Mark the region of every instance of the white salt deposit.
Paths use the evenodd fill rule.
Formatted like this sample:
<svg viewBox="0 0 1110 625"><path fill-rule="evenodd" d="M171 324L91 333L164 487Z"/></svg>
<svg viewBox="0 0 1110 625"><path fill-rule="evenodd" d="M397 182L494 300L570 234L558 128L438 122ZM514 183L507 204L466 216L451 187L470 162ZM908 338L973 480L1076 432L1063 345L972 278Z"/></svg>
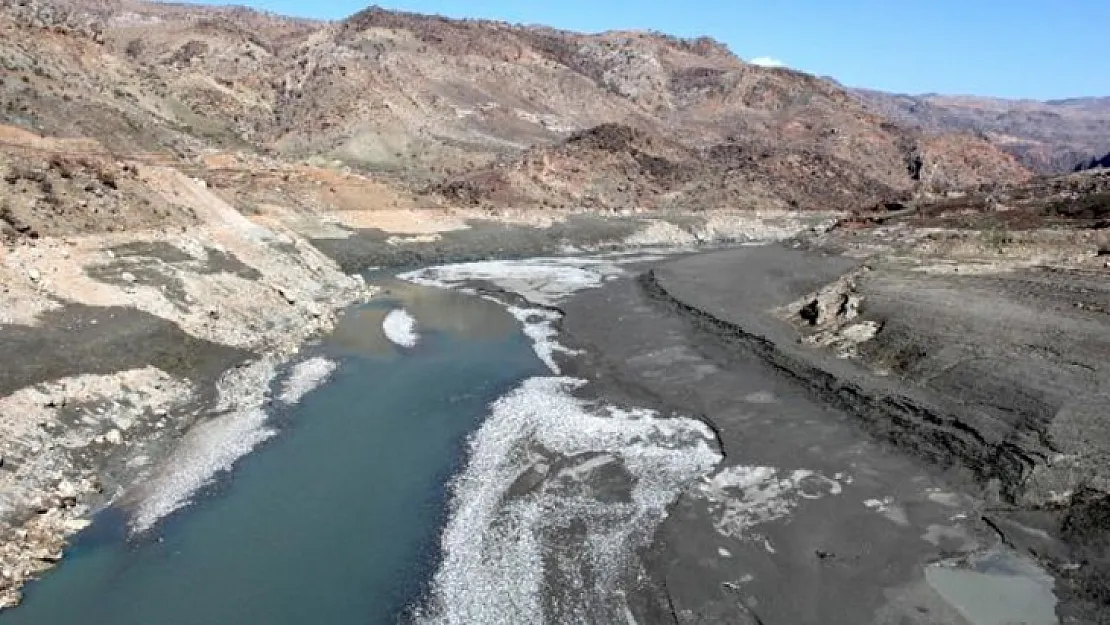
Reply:
<svg viewBox="0 0 1110 625"><path fill-rule="evenodd" d="M797 470L786 473L770 467L756 467L734 466L722 470L700 488L701 494L706 500L716 528L720 534L739 539L752 538L763 538L749 533L750 529L762 524L786 517L805 499L815 499L828 495L836 495L842 493L842 487L838 481L806 470Z"/></svg>
<svg viewBox="0 0 1110 625"><path fill-rule="evenodd" d="M416 319L404 309L396 309L387 314L382 324L383 331L388 339L396 345L407 348L414 348L420 340L416 328Z"/></svg>
<svg viewBox="0 0 1110 625"><path fill-rule="evenodd" d="M468 465L454 482L451 515L442 537L443 560L417 622L430 625L630 622L631 615L623 590L634 584L636 552L649 544L669 505L722 460L707 425L692 419L664 419L650 410L626 410L576 399L571 392L587 382L570 378L536 377L493 404L491 415L471 439ZM429 268L399 277L419 284L458 289L480 281L519 295L536 306L508 306L508 311L522 323L539 357L555 375L560 372L555 353L577 354L557 341L560 313L552 307L579 290L597 287L625 273L619 265L636 261L632 258L555 258L471 263ZM570 545L565 534L571 526L577 529ZM566 553L551 553L550 546L563 545Z"/></svg>
<svg viewBox="0 0 1110 625"><path fill-rule="evenodd" d="M455 287L471 281L489 282L503 289L520 295L530 302L547 306L553 306L569 295L583 289L600 287L608 276L620 275L624 272L619 266L619 262L597 258L536 258L524 260L486 261L432 267L400 275L401 279L428 286Z"/></svg>
<svg viewBox="0 0 1110 625"><path fill-rule="evenodd" d="M711 470L722 458L714 448L712 432L701 422L690 419L663 419L649 410L627 410L585 402L570 394L585 383L582 379L535 377L493 404L491 415L471 440L468 466L454 482L450 519L443 535L443 562L434 579L430 600L416 621L428 624L524 624L550 622L619 622L628 611L620 591L630 581L636 549L647 546L666 509L688 486ZM617 468L631 476L628 498L603 498L594 484L608 471ZM567 593L588 593L593 601L553 601L572 613L545 614L545 581L554 578ZM574 558L549 557L545 549L554 536L574 525L584 529L585 537L574 545ZM552 465L560 467L557 475L530 488L520 486L523 477L550 473ZM580 574L588 568L595 577L588 582Z"/></svg>
<svg viewBox="0 0 1110 625"><path fill-rule="evenodd" d="M253 450L259 444L277 433L267 426L267 414L261 409L275 372L275 363L268 358L228 371L218 383L219 400L213 412L222 415L194 427L152 478L140 488L130 524L132 533L141 533L150 530L160 519L189 504L192 496L209 483L220 473L231 469L236 461Z"/></svg>
<svg viewBox="0 0 1110 625"><path fill-rule="evenodd" d="M881 500L877 499L869 499L863 502L864 506L882 515L896 524L905 526L910 524L906 511L896 504L894 498L890 497L886 497Z"/></svg>
<svg viewBox="0 0 1110 625"><path fill-rule="evenodd" d="M216 475L230 469L238 459L251 452L257 445L275 434L274 430L264 427L268 416L260 409L252 409L237 413L233 413L202 424L191 430L173 456L174 467L166 470L153 481L151 494L143 500L133 516L130 527L133 533L141 533L149 530L162 518L189 504L193 494L211 482Z"/></svg>
<svg viewBox="0 0 1110 625"><path fill-rule="evenodd" d="M315 357L297 364L285 381L278 399L288 405L296 404L306 395L320 386L328 379L335 370L337 366L335 362L323 357Z"/></svg>
<svg viewBox="0 0 1110 625"><path fill-rule="evenodd" d="M506 310L523 324L523 333L532 340L534 350L539 358L556 376L561 372L559 366L555 360L555 353L561 353L569 355L575 355L582 352L568 348L557 342L558 331L555 325L561 318L561 314L552 310L536 308L524 308L509 306Z"/></svg>

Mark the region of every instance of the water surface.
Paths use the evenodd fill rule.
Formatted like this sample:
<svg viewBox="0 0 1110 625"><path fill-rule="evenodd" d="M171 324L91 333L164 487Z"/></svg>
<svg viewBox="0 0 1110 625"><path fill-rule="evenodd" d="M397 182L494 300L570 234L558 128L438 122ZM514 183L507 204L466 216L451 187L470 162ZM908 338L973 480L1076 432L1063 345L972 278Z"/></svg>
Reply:
<svg viewBox="0 0 1110 625"><path fill-rule="evenodd" d="M110 510L76 540L62 566L28 588L24 606L0 615L0 625L215 625L394 624L403 611L420 597L437 564L439 536L446 513L446 483L460 467L466 438L486 417L488 404L526 378L545 371L517 324L500 306L466 294L390 282L387 293L368 305L351 311L332 335L314 351L340 362L332 380L293 408L273 409L270 420L280 424L283 433L237 464L235 472L141 540L125 540L124 511ZM412 350L395 346L384 337L380 322L397 307L406 309L417 319L420 341Z"/></svg>

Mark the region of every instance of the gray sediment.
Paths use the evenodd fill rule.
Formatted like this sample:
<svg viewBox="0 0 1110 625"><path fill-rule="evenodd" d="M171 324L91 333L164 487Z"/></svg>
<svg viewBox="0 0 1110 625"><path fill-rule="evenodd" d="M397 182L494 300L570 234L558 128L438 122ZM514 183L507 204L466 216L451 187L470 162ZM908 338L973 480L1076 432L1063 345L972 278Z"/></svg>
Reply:
<svg viewBox="0 0 1110 625"><path fill-rule="evenodd" d="M1106 550L1109 522L1091 511L1106 506L1104 457L1110 437L1097 419L1075 433L1076 416L1106 404L1097 400L1106 389L1107 329L1104 320L1050 297L1033 298L1030 293L1066 289L1083 278L1059 279L1056 287L1035 273L1009 276L941 278L906 274L900 269L880 266L861 271L861 262L778 246L713 252L663 264L641 276L639 308L609 332L629 342L627 324L643 310L660 310L686 321L696 356L683 366L696 368L705 353L717 354L714 366L750 367L752 359L815 401L845 415L872 440L891 444L940 480L938 488L950 488L979 502L966 514L979 520L976 532L993 531L1004 544L1037 557L1056 577L1060 616L1093 623L1106 616ZM807 321L783 314L843 276L855 272L851 295L863 299L861 320L882 328L873 339L862 343L849 355L805 343L812 330ZM642 387L674 404L688 406L703 403L701 386L667 392L667 374L632 380L611 364L597 366L625 386ZM705 413L728 444L730 427L751 433L750 427ZM600 340L600 333L583 332L572 305L568 310L568 333ZM1039 323L1021 325L1013 319L1038 306L1049 309ZM588 352L616 350L610 357L622 362L616 338L607 338ZM1043 324L1060 329L1049 335L1036 331ZM1081 285L1086 298L1093 291Z"/></svg>

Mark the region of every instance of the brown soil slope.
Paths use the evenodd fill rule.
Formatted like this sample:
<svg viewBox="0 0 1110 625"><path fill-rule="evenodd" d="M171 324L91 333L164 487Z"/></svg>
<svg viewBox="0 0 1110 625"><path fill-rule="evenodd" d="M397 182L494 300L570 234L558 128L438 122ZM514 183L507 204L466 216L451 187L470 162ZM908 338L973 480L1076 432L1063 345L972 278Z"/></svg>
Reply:
<svg viewBox="0 0 1110 625"><path fill-rule="evenodd" d="M1052 101L1010 100L983 97L934 95L910 96L863 89L855 89L851 92L872 110L899 122L931 132L971 132L982 133L998 146L1016 156L1026 165L1041 173L1056 173L1069 171L1083 161L1100 156L1110 150L1110 97L1078 98Z"/></svg>
<svg viewBox="0 0 1110 625"><path fill-rule="evenodd" d="M454 20L371 9L334 24L299 20L239 9L166 5L124 0L1 0L0 5L0 61L7 70L0 85L0 122L48 136L95 139L110 152L201 168L214 150L296 162L311 158L385 176L420 188L446 181L504 178L486 199L628 208L693 205L837 207L916 191L1026 178L1029 172L985 141L964 134L935 138L902 129L869 112L835 83L796 72L750 66L711 39L683 40L655 33L615 32L590 35L486 21ZM659 140L618 158L613 150L575 144L615 123ZM630 168L638 153L672 162ZM575 167L592 173L598 184L573 175ZM676 170L660 178L658 167ZM491 173L494 165L512 171Z"/></svg>

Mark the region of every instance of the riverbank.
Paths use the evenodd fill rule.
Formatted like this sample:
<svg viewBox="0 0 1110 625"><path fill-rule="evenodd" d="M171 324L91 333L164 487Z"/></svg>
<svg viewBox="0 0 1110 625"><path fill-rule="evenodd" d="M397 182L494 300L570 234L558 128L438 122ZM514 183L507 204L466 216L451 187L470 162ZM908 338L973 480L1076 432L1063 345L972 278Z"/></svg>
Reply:
<svg viewBox="0 0 1110 625"><path fill-rule="evenodd" d="M449 622L461 613L496 623L631 619L646 623L1021 623L1100 622L1108 612L1102 599L1105 481L1103 457L1110 445L1098 418L1077 424L1076 416L1100 409L1110 335L1088 255L1067 247L1045 248L1044 265L1019 267L966 256L946 259L947 274L935 271L936 257L916 257L904 247L862 257L844 254L823 235L791 242L667 258L599 257L473 263L430 268L407 276L424 284L475 289L515 309L553 371L569 377L561 390L526 386L494 406L488 437L507 449L529 449L524 457L484 446L481 431L460 484L483 484L458 496L461 502L498 501L480 515L458 504L444 539L447 554L463 545L451 536L483 536L482 547L441 568L428 622ZM692 416L711 428L717 461L702 464L663 492L665 515L631 505L653 521L635 530L636 514L605 508L614 501L635 502L637 453L580 421L568 428L562 415L595 410L673 421L672 429L688 429ZM460 570L473 570L483 553L498 558L500 572L516 580L510 600L485 595L479 600L460 591ZM511 540L491 521L536 506L559 513L556 531L539 517L514 520ZM499 423L530 423L536 405L550 406L552 422L539 430L505 430ZM518 483L485 481L509 463ZM601 543L622 545L600 560L592 550ZM570 430L579 454L562 448ZM483 584L496 586L498 576L486 570ZM578 553L572 560L539 554Z"/></svg>
<svg viewBox="0 0 1110 625"><path fill-rule="evenodd" d="M154 530L135 537L130 531L137 518L124 504L97 516L92 527L75 538L61 566L27 587L24 603L0 616L4 625L118 625L222 623L396 625L405 609L419 598L439 562L439 536L447 509L447 481L460 470L467 438L487 417L488 406L527 378L545 371L515 319L500 307L479 297L374 278L367 282L378 289L371 301L349 308L332 331L303 350L292 372L280 368L274 402L266 407L265 429L275 433L263 445L235 462L234 470L202 488L188 507L158 522ZM414 318L419 340L412 347L392 341L384 321L399 310ZM197 447L184 441L175 452L175 466L182 451ZM324 374L328 380L306 392Z"/></svg>
<svg viewBox="0 0 1110 625"><path fill-rule="evenodd" d="M764 245L679 258L610 256L472 263L429 268L405 276L422 284L469 289L504 302L523 323L556 377L533 379L492 406L492 416L473 438L469 463L456 482L456 497L443 541L445 557L420 622L609 622L622 618L647 623L1023 623L1096 622L1102 608L1069 591L1066 570L1084 571L1076 560L1054 560L1035 548L1030 537L1050 535L1023 519L1001 517L1008 492L972 471L972 461L1003 476L1008 466L996 451L972 447L985 436L967 432L973 427L925 409L935 400L886 374L873 376L888 383L882 396L865 385L868 371L854 371L869 341L881 342L882 324L868 317L870 302L854 290L863 264L856 258ZM482 587L503 589L500 593L467 593L479 570ZM918 422L879 411L899 407L921 416ZM659 480L653 499L645 499L638 486ZM813 329L803 333L794 318L813 319ZM666 453L665 470L645 460Z"/></svg>
<svg viewBox="0 0 1110 625"><path fill-rule="evenodd" d="M333 327L338 311L371 295L360 277L348 275L294 232L255 225L199 183L169 169L145 168L142 181L196 217L193 224L154 230L27 238L5 245L1 253L0 359L11 364L0 373L0 480L4 493L0 506L0 606L17 604L22 584L59 562L67 537L87 525L91 515L105 506L129 498L137 508L164 495L171 482L181 490L145 512L150 524L188 498L187 485L198 486L233 459L237 449L225 449L225 458L195 456L192 465L170 466L167 460L193 432L226 428L219 436L243 452L259 440L260 428L250 422L270 399L268 389L280 366L292 359L305 341ZM132 492L137 484L148 484L145 494Z"/></svg>
<svg viewBox="0 0 1110 625"><path fill-rule="evenodd" d="M671 512L644 559L645 581L638 589L642 622L936 623L1047 622L1100 622L1107 617L1105 551L1110 529L1096 511L1108 500L1104 459L1110 444L1101 418L1110 352L1110 324L1094 302L1106 301L1106 292L1083 267L1061 265L965 277L921 272L904 257L846 258L812 242L808 251L769 246L703 254L657 265L640 279L581 294L563 307L568 344L584 351L581 374L593 378L604 397L653 398L658 410L679 409L701 415L720 436L725 461L705 486L686 492ZM980 598L956 597L936 575L938 563L959 573ZM1006 565L992 572L978 562L1027 557L1026 565ZM986 600L988 585L1013 608Z"/></svg>
<svg viewBox="0 0 1110 625"><path fill-rule="evenodd" d="M168 169L145 167L135 176L192 216L192 224L155 230L20 239L5 246L0 270L5 286L0 299L0 356L19 365L0 371L0 477L4 487L0 510L0 606L17 604L22 585L60 562L67 538L84 527L95 512L114 503L131 510L136 532L155 527L161 517L186 504L191 493L269 436L265 407L286 393L272 387L305 342L330 330L343 309L372 295L356 272L374 264L394 266L416 262L661 245L695 247L753 239L780 238L831 225L827 214L708 213L698 217L676 216L502 215L484 216L438 211L369 211L337 220L327 215L269 213L248 219L201 183Z"/></svg>

